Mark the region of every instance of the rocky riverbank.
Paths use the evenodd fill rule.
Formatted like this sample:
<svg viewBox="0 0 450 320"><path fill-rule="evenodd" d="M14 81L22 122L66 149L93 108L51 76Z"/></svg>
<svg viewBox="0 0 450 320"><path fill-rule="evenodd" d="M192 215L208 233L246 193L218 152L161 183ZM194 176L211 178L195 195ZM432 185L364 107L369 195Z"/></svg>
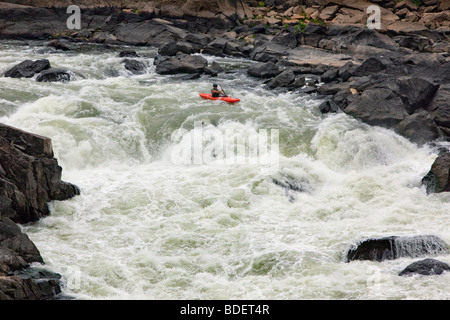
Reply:
<svg viewBox="0 0 450 320"><path fill-rule="evenodd" d="M190 74L186 79L202 74L214 76L223 71L217 63L210 64L197 53L219 56L231 56L250 59L256 62L247 73L260 80L260 84L274 90L314 94L325 101L320 107L321 113L343 112L369 124L394 130L418 145L449 141L450 134L450 0L394 1L313 0L309 1L221 1L181 0L137 1L115 1L79 2L81 9L81 30L67 29L67 5L60 1L34 1L0 2L0 39L48 40L52 50L71 51L71 42L100 43L106 46L114 45L153 46L159 48L159 55L155 58L156 72L163 74L185 73ZM53 157L50 142L44 138L22 133L16 138L17 129L3 127L0 137L0 157L3 156L0 169L0 190L8 200L0 203L3 223L11 236L26 242L25 237L11 224L32 222L48 214L47 201L64 200L78 193L77 188L60 181L60 171ZM44 81L70 81L70 74L65 70L55 70L43 61L29 61L8 71L4 76L30 74ZM449 192L449 151L443 150L423 181L428 192ZM20 270L33 261L42 262L36 254L14 259L6 253L4 261L10 261L3 270L6 292L15 292L12 288L25 287L17 282L12 287L13 272ZM366 23L370 15L366 10L372 4L380 7L381 28L377 30L367 28ZM133 50L122 53L126 67L134 73L139 73L143 67L134 59ZM28 168L24 176L17 176L16 170L8 171L2 163L17 164L12 159L28 159L21 168ZM31 195L28 189L21 189L11 181L28 181L35 188ZM25 296L14 293L7 293L1 297L21 298ZM392 248L393 239L382 239L384 244ZM14 172L14 177L1 177L9 172ZM41 64L45 67L35 71L34 66ZM49 296L34 294L36 298Z"/></svg>
<svg viewBox="0 0 450 320"><path fill-rule="evenodd" d="M34 222L43 217L49 215L48 202L55 200L66 200L80 193L78 187L61 180L62 169L53 156L52 144L49 138L26 132L16 128L0 124L0 299L27 299L27 300L52 298L61 291L59 280L60 276L49 272L36 270L30 267L31 263L44 263L39 251L27 235L22 233L20 227L16 224L24 224Z"/></svg>

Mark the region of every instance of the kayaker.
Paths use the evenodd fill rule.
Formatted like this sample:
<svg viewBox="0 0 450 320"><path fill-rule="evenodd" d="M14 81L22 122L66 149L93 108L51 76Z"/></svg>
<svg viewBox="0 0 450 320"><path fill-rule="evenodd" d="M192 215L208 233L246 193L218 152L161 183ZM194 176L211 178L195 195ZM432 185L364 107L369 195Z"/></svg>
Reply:
<svg viewBox="0 0 450 320"><path fill-rule="evenodd" d="M222 90L218 90L218 86L217 84L213 84L213 89L211 91L212 97L226 97L226 95L224 91Z"/></svg>

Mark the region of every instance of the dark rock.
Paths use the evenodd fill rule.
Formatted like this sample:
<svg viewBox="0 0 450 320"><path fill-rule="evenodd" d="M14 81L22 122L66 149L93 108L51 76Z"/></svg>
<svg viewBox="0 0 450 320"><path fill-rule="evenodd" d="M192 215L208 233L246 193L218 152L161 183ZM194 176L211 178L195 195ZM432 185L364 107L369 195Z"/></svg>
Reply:
<svg viewBox="0 0 450 320"><path fill-rule="evenodd" d="M426 187L427 193L431 193L448 192L450 191L450 152L444 152L439 155L434 162L430 170L427 174L422 180L422 182Z"/></svg>
<svg viewBox="0 0 450 320"><path fill-rule="evenodd" d="M32 241L20 229L13 221L6 217L0 217L0 277L2 274L8 274L13 271L21 269L34 262L43 263L43 260L38 250ZM14 257L15 263L10 263L12 257Z"/></svg>
<svg viewBox="0 0 450 320"><path fill-rule="evenodd" d="M445 128L450 128L450 84L442 84L439 88L433 100L430 104L428 108L432 114L433 118L438 125Z"/></svg>
<svg viewBox="0 0 450 320"><path fill-rule="evenodd" d="M367 260L376 261L391 260L403 257L417 257L425 255L430 255L445 254L448 250L448 246L444 241L437 237L432 235L426 235L424 236L393 236L378 238L367 239L350 248L347 253L347 262L358 260Z"/></svg>
<svg viewBox="0 0 450 320"><path fill-rule="evenodd" d="M137 51L131 50L124 50L119 53L119 57L139 57L139 55L135 52Z"/></svg>
<svg viewBox="0 0 450 320"><path fill-rule="evenodd" d="M324 73L321 77L321 81L328 83L332 81L337 78L339 69L330 69Z"/></svg>
<svg viewBox="0 0 450 320"><path fill-rule="evenodd" d="M56 49L57 50L66 51L70 51L70 48L68 47L64 44L57 40L55 40L50 42L46 45L49 47L52 47Z"/></svg>
<svg viewBox="0 0 450 320"><path fill-rule="evenodd" d="M408 276L416 274L425 275L439 275L446 271L450 271L450 266L446 263L442 262L438 260L428 258L423 260L415 262L409 265L403 270L399 274L399 276Z"/></svg>
<svg viewBox="0 0 450 320"><path fill-rule="evenodd" d="M288 69L284 71L272 79L268 84L269 88L283 87L287 87L294 82L295 78L295 75L293 71Z"/></svg>
<svg viewBox="0 0 450 320"><path fill-rule="evenodd" d="M179 52L186 54L192 54L200 51L194 48L193 45L188 42L182 41L177 41L179 42L172 43L168 43L159 48L158 52L160 55L167 56L174 56Z"/></svg>
<svg viewBox="0 0 450 320"><path fill-rule="evenodd" d="M144 63L133 59L124 59L122 62L124 63L125 69L136 75L145 73L146 67Z"/></svg>
<svg viewBox="0 0 450 320"><path fill-rule="evenodd" d="M272 62L268 62L266 63L262 62L254 65L250 67L247 71L248 75L260 78L271 78L276 76L283 72L283 68L279 66Z"/></svg>
<svg viewBox="0 0 450 320"><path fill-rule="evenodd" d="M339 111L340 110L338 105L332 100L326 100L328 101L324 101L319 107L320 112L323 113L335 113Z"/></svg>
<svg viewBox="0 0 450 320"><path fill-rule="evenodd" d="M222 67L216 62L214 60L211 65L205 68L204 71L205 73L212 76L212 77L216 77L219 73L224 71Z"/></svg>
<svg viewBox="0 0 450 320"><path fill-rule="evenodd" d="M208 35L202 34L198 34L190 33L184 38L185 40L185 41L200 45L204 47L205 45L206 47L211 40L211 39Z"/></svg>
<svg viewBox="0 0 450 320"><path fill-rule="evenodd" d="M159 74L166 74L189 73L203 73L205 68L208 66L208 61L204 58L198 55L188 55L180 53L173 57L162 58L154 59L154 63L156 66L156 72Z"/></svg>
<svg viewBox="0 0 450 320"><path fill-rule="evenodd" d="M423 111L421 112L415 113L409 116L402 121L395 127L395 131L420 146L426 143L434 140L439 138L440 134L439 129L435 122L427 111Z"/></svg>
<svg viewBox="0 0 450 320"><path fill-rule="evenodd" d="M278 62L279 58L287 54L289 47L271 42L262 42L261 44L255 45L252 51L250 52L249 57L253 60L261 62Z"/></svg>
<svg viewBox="0 0 450 320"><path fill-rule="evenodd" d="M346 81L353 75L357 68L352 62L348 62L338 70L338 76L345 81Z"/></svg>
<svg viewBox="0 0 450 320"><path fill-rule="evenodd" d="M34 276L37 278L23 277L20 275L12 275L14 276L0 277L0 300L45 300L54 299L61 291L60 283L59 279L38 277L39 275Z"/></svg>
<svg viewBox="0 0 450 320"><path fill-rule="evenodd" d="M397 81L398 87L398 93L404 98L405 102L405 107L407 111L411 114L419 108L425 109L432 100L437 91L439 87L424 79L420 78L412 78L410 77L405 79L401 79Z"/></svg>
<svg viewBox="0 0 450 320"><path fill-rule="evenodd" d="M28 133L22 131L5 125L0 125L0 131L8 135L0 135L0 161L1 165L0 176L0 206L3 217L7 217L17 223L24 223L33 222L49 214L48 202L56 199L63 200L80 193L79 188L75 186L71 187L66 183L61 180L62 168L58 165L57 160L52 157L51 141L47 138L42 137ZM29 147L30 143L37 140L39 141L35 147ZM9 135L7 133L17 130L17 133Z"/></svg>
<svg viewBox="0 0 450 320"><path fill-rule="evenodd" d="M25 77L26 78L31 78L37 73L50 68L50 63L46 58L41 60L32 61L30 60L26 60L15 66L6 72L4 76L6 77L19 78Z"/></svg>
<svg viewBox="0 0 450 320"><path fill-rule="evenodd" d="M360 119L366 123L383 127L392 128L407 117L408 113L400 96L392 90L387 88L371 88L366 90L344 109L342 110L346 113Z"/></svg>
<svg viewBox="0 0 450 320"><path fill-rule="evenodd" d="M59 68L51 68L46 70L45 70L40 73L39 74L36 79L37 82L69 82L71 78L70 74L67 70Z"/></svg>
<svg viewBox="0 0 450 320"><path fill-rule="evenodd" d="M355 69L352 75L359 76L366 76L370 74L380 72L384 70L391 65L392 65L392 62L387 58L371 57L367 59L362 63L362 64Z"/></svg>
<svg viewBox="0 0 450 320"><path fill-rule="evenodd" d="M414 50L421 52L430 51L433 45L434 44L432 40L427 37L422 36L418 35L401 35L403 36L398 36L393 38L401 47L405 47Z"/></svg>

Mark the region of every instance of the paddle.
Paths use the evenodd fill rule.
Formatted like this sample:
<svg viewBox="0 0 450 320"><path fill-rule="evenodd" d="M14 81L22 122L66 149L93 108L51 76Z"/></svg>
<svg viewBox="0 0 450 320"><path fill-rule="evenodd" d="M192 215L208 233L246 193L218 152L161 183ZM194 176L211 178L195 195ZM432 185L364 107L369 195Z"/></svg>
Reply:
<svg viewBox="0 0 450 320"><path fill-rule="evenodd" d="M221 89L225 96L225 97L229 97L228 96L223 89L220 83L219 84L219 85Z"/></svg>

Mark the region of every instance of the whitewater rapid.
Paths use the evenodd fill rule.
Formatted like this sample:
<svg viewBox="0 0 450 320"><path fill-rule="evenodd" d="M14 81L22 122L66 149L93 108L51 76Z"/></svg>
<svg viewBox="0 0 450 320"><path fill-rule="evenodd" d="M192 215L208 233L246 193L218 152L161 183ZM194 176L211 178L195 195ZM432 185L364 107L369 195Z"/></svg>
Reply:
<svg viewBox="0 0 450 320"><path fill-rule="evenodd" d="M117 53L123 48L83 45L69 53L50 53L43 43L4 42L0 44L0 74L25 59L49 59L52 66L72 70L72 80L68 83L39 83L32 79L0 78L0 122L52 138L55 155L63 169L63 179L80 187L81 195L67 201L51 203L51 216L22 227L39 249L46 264L36 268L45 268L63 275L64 293L77 299L433 299L450 299L450 275L401 277L397 274L417 258L402 258L381 263L366 261L345 262L345 251L358 240L373 237L396 235L435 235L450 243L450 193L427 195L420 182L437 156L435 147L426 145L420 148L390 130L366 125L342 113L323 115L317 109L321 101L310 96L265 90L262 82L246 76L246 70L253 62L242 59L206 57L221 64L227 72L216 78L204 76L196 80L182 80L181 76L160 76L155 73L152 62L157 50L150 48L134 48L148 68L144 75L133 75L126 71ZM173 163L173 149L183 145L183 134L195 137L196 123L200 123L204 141L195 142L219 148L218 142L211 139L229 131L246 134L260 130L279 130L279 157L275 171L250 163L223 165L212 153L205 164ZM197 93L210 91L213 82L220 83L229 94L242 101L234 105L200 99ZM288 190L273 181L295 183L302 191ZM450 264L450 255L435 257Z"/></svg>

